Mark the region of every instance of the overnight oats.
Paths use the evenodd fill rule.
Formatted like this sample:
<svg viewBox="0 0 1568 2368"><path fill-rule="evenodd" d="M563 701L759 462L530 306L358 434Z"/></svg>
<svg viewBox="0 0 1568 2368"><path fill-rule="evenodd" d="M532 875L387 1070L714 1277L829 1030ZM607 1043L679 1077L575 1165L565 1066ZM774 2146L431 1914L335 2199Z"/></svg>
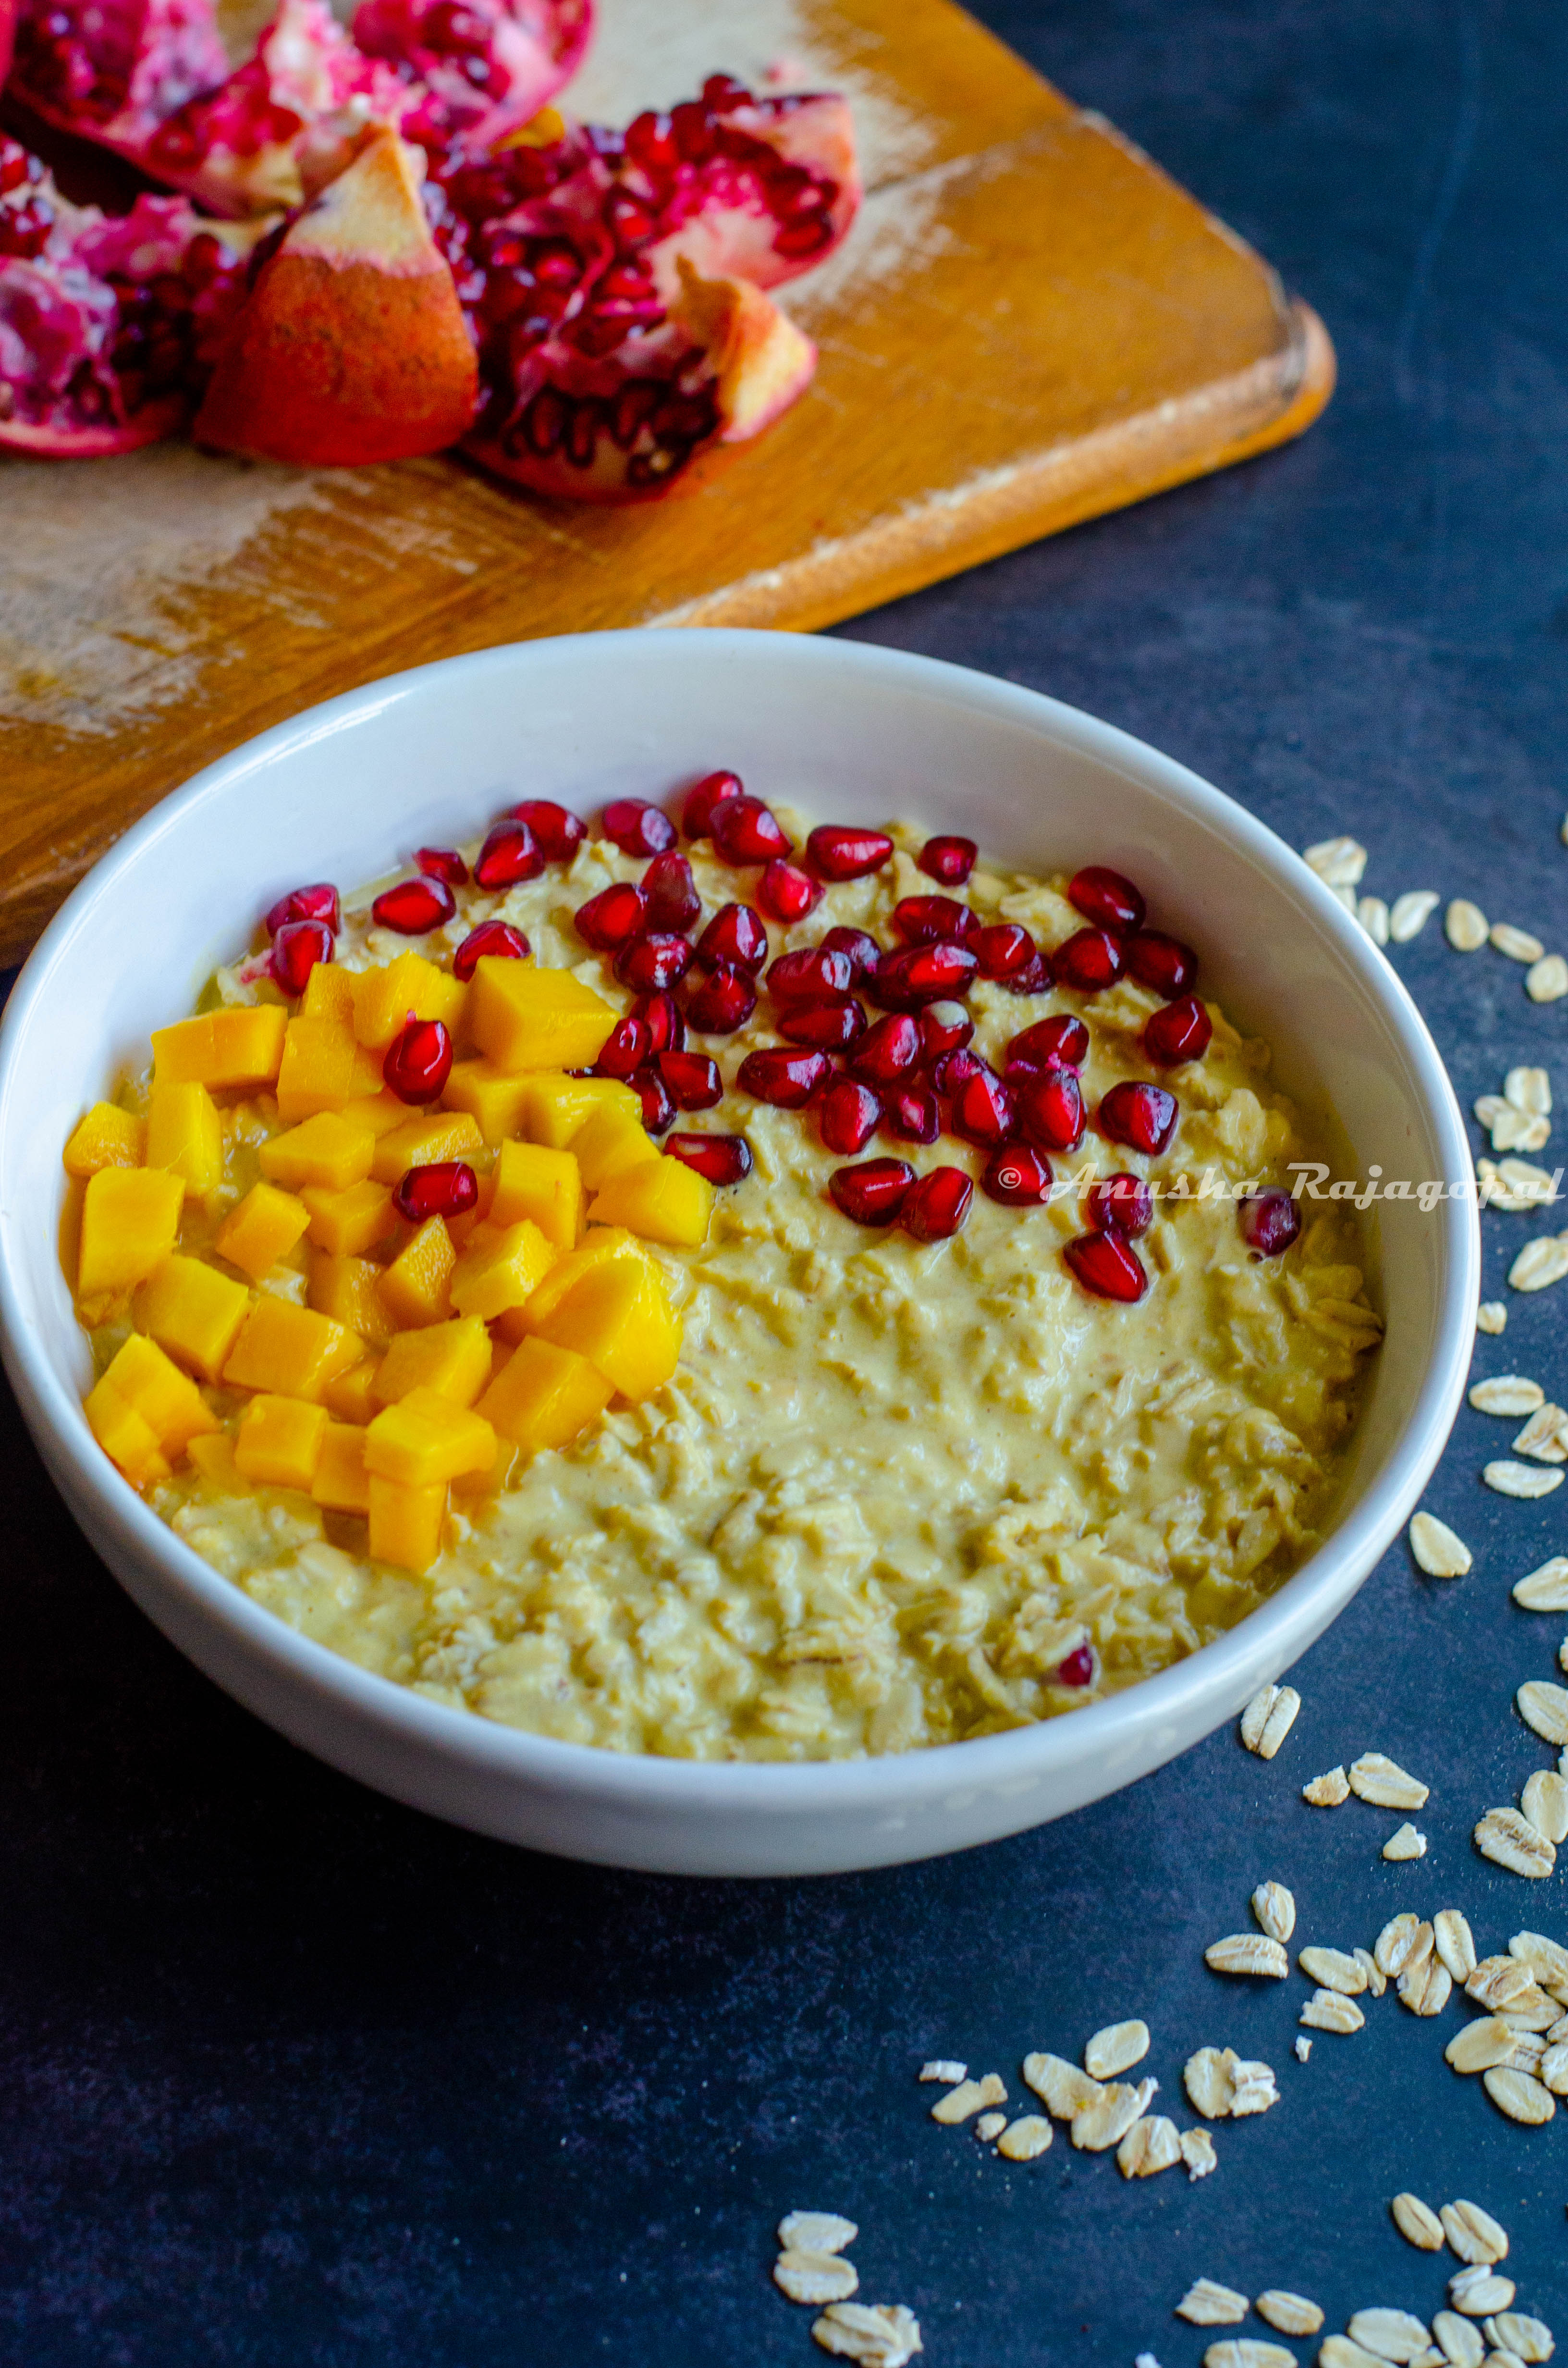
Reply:
<svg viewBox="0 0 1568 2368"><path fill-rule="evenodd" d="M1210 1641L1258 1605L1313 1549L1341 1483L1364 1357L1380 1340L1357 1210L1291 1198L1291 1164L1324 1158L1324 1132L1269 1083L1270 1053L1199 995L1199 959L1115 871L1045 878L994 868L963 837L810 824L714 773L663 808L619 798L593 829L552 802L527 800L467 847L418 849L408 871L350 897L320 883L281 898L243 956L153 1040L153 1065L85 1113L68 1144L62 1253L96 1361L87 1419L121 1474L211 1567L293 1628L381 1676L493 1720L570 1742L705 1759L813 1759L910 1749L1038 1722L1131 1684Z"/></svg>

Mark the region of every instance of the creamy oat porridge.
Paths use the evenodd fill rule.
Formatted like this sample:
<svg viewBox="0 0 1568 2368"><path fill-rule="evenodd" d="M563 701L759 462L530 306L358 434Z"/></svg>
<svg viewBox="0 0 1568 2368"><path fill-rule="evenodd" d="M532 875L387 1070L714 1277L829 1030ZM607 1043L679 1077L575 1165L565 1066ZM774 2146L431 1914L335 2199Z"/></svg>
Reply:
<svg viewBox="0 0 1568 2368"><path fill-rule="evenodd" d="M251 955L216 975L194 1020L158 1033L155 1067L86 1114L70 1146L62 1248L99 1372L88 1418L124 1474L207 1562L283 1621L370 1670L488 1718L572 1742L702 1759L803 1759L906 1749L1033 1722L1135 1682L1233 1625L1304 1559L1334 1506L1364 1356L1378 1341L1355 1209L1290 1201L1290 1162L1324 1156L1320 1133L1268 1082L1269 1053L1191 993L1196 962L1114 872L1049 880L994 870L959 839L818 830L712 781L696 799L714 834L674 841L660 812L626 800L605 815L620 846L544 806L339 907L325 888L281 900Z"/></svg>

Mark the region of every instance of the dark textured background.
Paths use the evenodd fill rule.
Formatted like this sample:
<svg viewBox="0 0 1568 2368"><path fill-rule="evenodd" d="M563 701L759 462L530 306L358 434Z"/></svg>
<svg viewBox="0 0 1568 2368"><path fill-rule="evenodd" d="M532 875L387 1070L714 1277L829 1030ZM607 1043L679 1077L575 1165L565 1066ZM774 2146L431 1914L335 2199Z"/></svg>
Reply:
<svg viewBox="0 0 1568 2368"><path fill-rule="evenodd" d="M810 2362L809 2318L768 2285L772 2225L791 2205L834 2206L858 2217L863 2294L916 2308L933 2368L1056 2362L1197 2363L1205 2340L1169 2314L1191 2276L1303 2289L1340 2325L1360 2305L1439 2305L1444 2265L1402 2245L1385 2210L1396 2189L1481 2200L1511 2227L1520 2305L1568 2323L1568 2122L1522 2132L1440 2062L1460 2010L1422 2023L1385 1999L1362 2035L1290 2055L1298 1997L1222 1984L1200 1962L1265 1874L1295 1888L1302 1939L1366 1943L1397 1907L1461 1905L1485 1950L1528 1921L1568 1940L1563 1874L1530 1886L1476 1858L1469 1828L1549 1757L1510 1709L1517 1683L1551 1671L1560 1625L1513 1610L1506 1583L1565 1543L1559 1511L1488 1497L1476 1474L1507 1434L1467 1413L1429 1498L1478 1548L1469 1580L1434 1586L1396 1552L1296 1675L1306 1705L1281 1758L1265 1766L1227 1734L1102 1807L983 1853L867 1878L722 1887L597 1873L507 1851L382 1803L291 1751L197 1678L135 1613L74 1532L6 1399L0 1407L6 1647L0 1674L0 2359L41 2368L255 2362L267 2368L566 2368L602 2359L653 2368ZM1568 637L1568 17L1552 2L1063 0L983 13L1074 98L1103 109L1269 255L1325 317L1341 354L1342 388L1324 422L1288 451L1021 554L846 630L1038 685L1145 735L1248 803L1298 845L1348 826L1373 848L1368 888L1432 885L1568 945L1562 710ZM1171 2103L1186 2053L1211 2040L1274 2063L1283 2100L1267 2118L1218 2130L1219 2174L1123 2185L1110 2158L1052 2153L1017 2169L928 2123L914 2069L937 2050L1008 2076L1034 2045L1074 2053L1097 2023L1137 2011ZM1435 927L1397 956L1470 1099L1521 1058L1556 1063L1568 1008L1532 1008L1515 968L1489 953L1460 962ZM1328 1817L1297 1800L1304 1778L1372 1746L1433 1782L1421 1866L1379 1861L1392 1817L1354 1804ZM1566 1392L1560 1292L1523 1302L1480 1360ZM1486 1220L1489 1290L1534 1220Z"/></svg>

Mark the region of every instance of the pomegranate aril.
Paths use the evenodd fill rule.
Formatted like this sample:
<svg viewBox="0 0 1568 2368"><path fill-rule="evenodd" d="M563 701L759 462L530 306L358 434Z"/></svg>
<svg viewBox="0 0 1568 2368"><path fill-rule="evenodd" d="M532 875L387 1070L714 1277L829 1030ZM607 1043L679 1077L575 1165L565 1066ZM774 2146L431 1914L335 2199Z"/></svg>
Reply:
<svg viewBox="0 0 1568 2368"><path fill-rule="evenodd" d="M675 1112L675 1102L658 1070L651 1065L644 1065L634 1072L628 1081L638 1094L641 1101L642 1123L646 1132L653 1136L662 1135L672 1124Z"/></svg>
<svg viewBox="0 0 1568 2368"><path fill-rule="evenodd" d="M324 921L303 920L284 923L275 934L267 964L274 983L291 999L303 994L312 970L319 962L331 962L335 945L332 932Z"/></svg>
<svg viewBox="0 0 1568 2368"><path fill-rule="evenodd" d="M546 860L527 824L511 819L496 824L487 835L473 868L474 883L488 893L497 893L540 875Z"/></svg>
<svg viewBox="0 0 1568 2368"><path fill-rule="evenodd" d="M824 891L820 883L798 867L776 858L766 865L756 891L760 906L770 917L788 927L805 917L820 903Z"/></svg>
<svg viewBox="0 0 1568 2368"><path fill-rule="evenodd" d="M857 1074L875 1085L891 1085L915 1069L923 1054L921 1024L908 1015L891 1014L874 1022L857 1044L852 1064Z"/></svg>
<svg viewBox="0 0 1568 2368"><path fill-rule="evenodd" d="M527 825L540 848L549 862L568 862L587 836L586 825L574 814L551 800L528 800L509 809L510 817Z"/></svg>
<svg viewBox="0 0 1568 2368"><path fill-rule="evenodd" d="M1064 1246L1063 1258L1077 1281L1094 1295L1125 1304L1134 1304L1145 1294L1148 1278L1136 1253L1119 1232L1095 1232L1071 1240Z"/></svg>
<svg viewBox="0 0 1568 2368"><path fill-rule="evenodd" d="M1077 1646L1062 1660L1054 1673L1054 1682L1066 1688L1079 1690L1086 1688L1094 1682L1096 1671L1093 1648L1086 1642Z"/></svg>
<svg viewBox="0 0 1568 2368"><path fill-rule="evenodd" d="M705 1034L732 1034L746 1024L756 1011L758 992L749 972L734 964L720 962L686 995L685 1018L694 1030Z"/></svg>
<svg viewBox="0 0 1568 2368"><path fill-rule="evenodd" d="M650 1053L654 1055L667 1049L683 1050L686 1041L686 1020L672 993L661 992L640 996L633 1005L631 1016L643 1024L648 1029Z"/></svg>
<svg viewBox="0 0 1568 2368"><path fill-rule="evenodd" d="M593 1069L593 1075L624 1080L630 1078L635 1070L648 1061L652 1053L651 1032L645 1021L630 1015L617 1022L602 1048Z"/></svg>
<svg viewBox="0 0 1568 2368"><path fill-rule="evenodd" d="M835 1073L825 1053L813 1049L769 1048L750 1053L742 1063L736 1082L755 1098L778 1108L799 1109L805 1107Z"/></svg>
<svg viewBox="0 0 1568 2368"><path fill-rule="evenodd" d="M810 832L806 844L805 856L821 879L836 882L866 877L885 866L893 854L893 840L882 832L822 824Z"/></svg>
<svg viewBox="0 0 1568 2368"><path fill-rule="evenodd" d="M335 884L322 882L294 890L274 903L267 914L265 926L269 935L273 935L287 923L310 920L323 922L335 936L341 928L340 900Z"/></svg>
<svg viewBox="0 0 1568 2368"><path fill-rule="evenodd" d="M841 1212L860 1224L876 1227L889 1226L900 1214L915 1180L915 1172L907 1162L894 1158L879 1158L835 1170L829 1179L829 1193Z"/></svg>
<svg viewBox="0 0 1568 2368"><path fill-rule="evenodd" d="M1101 1100L1096 1117L1100 1129L1108 1138L1148 1155L1163 1154L1174 1135L1179 1112L1176 1098L1161 1087L1142 1081L1124 1081L1112 1087Z"/></svg>
<svg viewBox="0 0 1568 2368"><path fill-rule="evenodd" d="M767 958L768 943L766 927L751 905L733 902L723 906L712 916L697 942L696 958L700 965L734 964L754 974Z"/></svg>
<svg viewBox="0 0 1568 2368"><path fill-rule="evenodd" d="M888 1092L883 1118L887 1131L899 1139L926 1144L936 1141L940 1132L940 1108L935 1094L922 1086L896 1086Z"/></svg>
<svg viewBox="0 0 1568 2368"><path fill-rule="evenodd" d="M955 1095L973 1077L994 1076L990 1066L982 1056L963 1045L940 1057L933 1065L931 1073L933 1084L941 1094Z"/></svg>
<svg viewBox="0 0 1568 2368"><path fill-rule="evenodd" d="M1143 1031L1142 1042L1149 1058L1163 1067L1176 1066L1202 1057L1212 1037L1212 1025L1204 1005L1193 995L1167 1003L1150 1016Z"/></svg>
<svg viewBox="0 0 1568 2368"><path fill-rule="evenodd" d="M709 1056L684 1051L668 1051L660 1053L653 1063L678 1110L688 1111L714 1107L722 1098L723 1085L718 1064Z"/></svg>
<svg viewBox="0 0 1568 2368"><path fill-rule="evenodd" d="M1053 984L1052 973L1047 957L1037 951L1024 967L999 982L1008 992L1020 996L1032 996L1047 993Z"/></svg>
<svg viewBox="0 0 1568 2368"><path fill-rule="evenodd" d="M994 1075L987 1071L966 1078L952 1096L950 1121L953 1133L978 1145L992 1146L1007 1139L1013 1132L1015 1120L1014 1098L1009 1088Z"/></svg>
<svg viewBox="0 0 1568 2368"><path fill-rule="evenodd" d="M745 1137L734 1133L713 1134L692 1132L670 1133L663 1147L665 1155L678 1159L703 1176L717 1190L739 1184L753 1171L753 1155Z"/></svg>
<svg viewBox="0 0 1568 2368"><path fill-rule="evenodd" d="M1036 958L1039 951L1030 932L1018 924L1004 922L981 928L972 941L982 975L991 980L1010 981L1028 968Z"/></svg>
<svg viewBox="0 0 1568 2368"><path fill-rule="evenodd" d="M612 801L605 809L601 820L604 832L622 852L630 856L653 857L674 845L676 835L675 826L660 808L646 801L630 798Z"/></svg>
<svg viewBox="0 0 1568 2368"><path fill-rule="evenodd" d="M1085 1124L1085 1107L1078 1075L1072 1069L1044 1071L1013 1087L1019 1128L1029 1141L1050 1151L1067 1152L1074 1150L1083 1139Z"/></svg>
<svg viewBox="0 0 1568 2368"><path fill-rule="evenodd" d="M845 1156L857 1155L869 1139L882 1117L882 1099L873 1088L847 1076L838 1076L828 1085L818 1105L817 1119L823 1143L831 1151Z"/></svg>
<svg viewBox="0 0 1568 2368"><path fill-rule="evenodd" d="M793 845L764 802L744 794L717 803L711 813L710 829L715 849L722 860L733 865L764 864L776 858L788 857Z"/></svg>
<svg viewBox="0 0 1568 2368"><path fill-rule="evenodd" d="M591 948L603 952L617 950L640 934L646 922L647 898L642 887L632 882L615 882L577 909L574 920L578 933Z"/></svg>
<svg viewBox="0 0 1568 2368"><path fill-rule="evenodd" d="M852 999L840 1001L790 1005L778 1017L777 1024L780 1033L790 1042L847 1052L866 1032L867 1021L863 1006Z"/></svg>
<svg viewBox="0 0 1568 2368"><path fill-rule="evenodd" d="M1092 866L1080 870L1068 883L1067 899L1096 927L1124 936L1142 928L1145 916L1145 903L1140 892L1125 876L1107 867Z"/></svg>
<svg viewBox="0 0 1568 2368"><path fill-rule="evenodd" d="M453 849L427 848L416 849L414 860L420 874L442 880L453 887L465 884L469 878L468 867L460 853Z"/></svg>
<svg viewBox="0 0 1568 2368"><path fill-rule="evenodd" d="M1189 992L1196 980L1199 962L1194 950L1182 941L1159 931L1141 930L1128 939L1125 948L1128 971L1139 983L1170 1000Z"/></svg>
<svg viewBox="0 0 1568 2368"><path fill-rule="evenodd" d="M874 937L852 927L836 926L826 932L821 942L822 950L846 954L851 962L854 985L875 976L882 957L882 950Z"/></svg>
<svg viewBox="0 0 1568 2368"><path fill-rule="evenodd" d="M1050 961L1052 973L1057 984L1087 994L1096 993L1119 981L1125 968L1125 950L1120 940L1099 927L1080 929L1054 950Z"/></svg>
<svg viewBox="0 0 1568 2368"><path fill-rule="evenodd" d="M973 1182L967 1173L955 1167L943 1165L922 1175L908 1194L900 1212L900 1223L915 1240L926 1242L949 1238L958 1233L965 1222L973 1196Z"/></svg>
<svg viewBox="0 0 1568 2368"><path fill-rule="evenodd" d="M531 951L529 941L525 934L507 923L494 918L479 925L457 948L453 956L453 973L460 982L472 979L480 960L488 958L504 959L526 959Z"/></svg>
<svg viewBox="0 0 1568 2368"><path fill-rule="evenodd" d="M399 1214L412 1224L421 1224L433 1217L450 1219L465 1213L476 1205L478 1195L475 1169L462 1161L449 1161L410 1168L394 1187L392 1199Z"/></svg>
<svg viewBox="0 0 1568 2368"><path fill-rule="evenodd" d="M687 838L698 839L710 835L714 809L721 803L743 795L743 785L738 776L730 771L719 770L703 777L687 791L682 809L682 827Z"/></svg>
<svg viewBox="0 0 1568 2368"><path fill-rule="evenodd" d="M997 1147L991 1155L980 1182L983 1190L993 1200L1008 1206L1038 1205L1049 1200L1053 1179L1051 1166L1043 1154L1025 1144L1011 1143Z"/></svg>
<svg viewBox="0 0 1568 2368"><path fill-rule="evenodd" d="M406 936L422 935L451 919L457 910L452 891L445 882L422 877L402 882L375 898L371 910L374 924Z"/></svg>
<svg viewBox="0 0 1568 2368"><path fill-rule="evenodd" d="M419 1107L436 1101L445 1087L452 1064L452 1042L449 1030L441 1021L411 1018L390 1045L384 1057L382 1073L386 1086L402 1102Z"/></svg>
<svg viewBox="0 0 1568 2368"><path fill-rule="evenodd" d="M687 938L669 932L648 932L622 948L614 965L617 978L638 992L656 992L669 990L684 977L691 962L693 950Z"/></svg>
<svg viewBox="0 0 1568 2368"><path fill-rule="evenodd" d="M920 1059L932 1067L951 1053L968 1046L974 1033L974 1019L960 1003L939 1001L925 1007L918 1016Z"/></svg>
<svg viewBox="0 0 1568 2368"><path fill-rule="evenodd" d="M1148 1230L1153 1217L1153 1199L1150 1186L1142 1179L1125 1171L1094 1183L1086 1198L1086 1213L1090 1225L1097 1231L1115 1230L1129 1239L1138 1238Z"/></svg>
<svg viewBox="0 0 1568 2368"><path fill-rule="evenodd" d="M1238 1214L1242 1234L1249 1247L1261 1256L1271 1257L1284 1253L1299 1236L1301 1226L1300 1208L1290 1192L1280 1188L1271 1188L1246 1197L1238 1205Z"/></svg>
<svg viewBox="0 0 1568 2368"><path fill-rule="evenodd" d="M819 1001L825 997L840 997L848 994L854 983L853 963L846 953L820 947L803 949L780 956L767 973L767 985L776 1000L785 1004Z"/></svg>
<svg viewBox="0 0 1568 2368"><path fill-rule="evenodd" d="M887 1009L913 1009L930 1002L947 999L968 991L977 966L973 952L955 943L939 942L884 955L873 977L866 982L867 991L879 1005Z"/></svg>
<svg viewBox="0 0 1568 2368"><path fill-rule="evenodd" d="M1008 1056L1039 1069L1080 1067L1089 1050L1089 1032L1083 1019L1072 1015L1054 1015L1032 1025L1012 1039L1007 1048Z"/></svg>
<svg viewBox="0 0 1568 2368"><path fill-rule="evenodd" d="M641 883L648 899L648 927L660 932L685 932L697 921L702 908L687 857L672 849L657 855L648 866Z"/></svg>
<svg viewBox="0 0 1568 2368"><path fill-rule="evenodd" d="M916 859L919 869L945 887L960 885L968 880L977 859L978 849L974 840L958 835L938 835L927 840Z"/></svg>
<svg viewBox="0 0 1568 2368"><path fill-rule="evenodd" d="M982 932L978 918L971 908L959 901L942 895L927 894L900 900L892 916L892 927L906 945L918 946L945 941L973 946Z"/></svg>

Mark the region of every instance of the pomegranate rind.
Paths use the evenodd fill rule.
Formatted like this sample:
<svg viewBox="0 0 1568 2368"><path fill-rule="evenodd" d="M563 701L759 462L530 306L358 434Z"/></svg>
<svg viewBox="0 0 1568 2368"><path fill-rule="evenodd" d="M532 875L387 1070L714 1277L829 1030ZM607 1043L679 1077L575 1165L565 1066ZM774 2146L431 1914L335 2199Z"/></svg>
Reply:
<svg viewBox="0 0 1568 2368"><path fill-rule="evenodd" d="M222 351L194 431L199 443L302 466L342 465L410 458L439 451L460 438L472 419L478 391L477 359L449 269L431 239L421 206L415 153L391 132L381 132L294 224L264 267Z"/></svg>

